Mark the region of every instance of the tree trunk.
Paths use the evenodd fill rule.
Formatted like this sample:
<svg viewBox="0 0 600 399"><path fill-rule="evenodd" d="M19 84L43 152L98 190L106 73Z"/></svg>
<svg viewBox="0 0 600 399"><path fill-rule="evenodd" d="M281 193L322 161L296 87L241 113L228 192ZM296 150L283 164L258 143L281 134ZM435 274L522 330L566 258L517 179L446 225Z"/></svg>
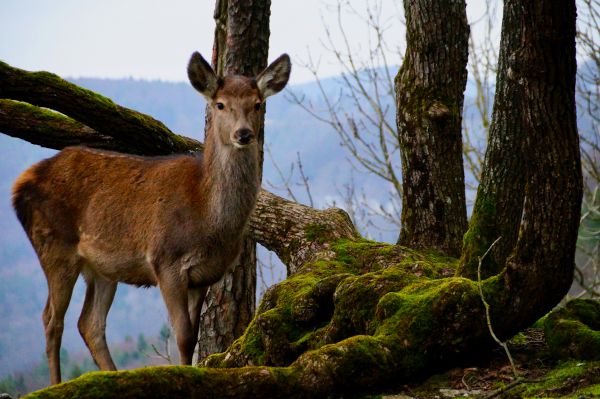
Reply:
<svg viewBox="0 0 600 399"><path fill-rule="evenodd" d="M415 248L432 248L452 256L458 256L461 250L462 238L467 226L461 132L462 108L467 75L468 45L469 27L467 23L465 0L404 0L407 31L407 47L404 61L396 78L397 122L401 152L403 181L402 226L398 243Z"/></svg>
<svg viewBox="0 0 600 399"><path fill-rule="evenodd" d="M483 255L496 239L501 238L485 258L482 267L482 277L486 278L501 271L509 254L516 242L522 215L525 190L526 175L523 171L527 164L524 138L527 133L523 124L522 89L517 81L517 69L523 62L516 57L523 33L521 23L523 5L521 1L506 1L503 10L503 33L501 38L497 79L492 118L482 175L468 231L464 238L464 244L459 273L474 280L477 276L478 258Z"/></svg>
<svg viewBox="0 0 600 399"><path fill-rule="evenodd" d="M215 37L213 51L213 67L219 76L234 74L249 76L257 76L267 65L269 33L270 0L217 0L214 17L216 21ZM213 353L224 351L235 339L241 335L254 315L256 299L256 243L250 238L246 238L239 262L228 271L220 282L211 286L207 294L204 311L201 317L201 325L199 341L199 359ZM264 130L262 126L257 136L260 156L260 175L262 179ZM207 127L210 123L210 117L207 112Z"/></svg>
<svg viewBox="0 0 600 399"><path fill-rule="evenodd" d="M519 134L523 142L525 166L522 171L525 175L523 212L516 244L506 263L506 271L502 282L504 295L508 296L496 310L515 327L522 328L551 309L567 292L572 282L574 266L574 259L582 196L582 179L575 107L575 78L576 70L575 47L575 1L548 2L541 0L509 0L504 4L517 13L515 23L521 26L522 33L511 52L512 71L507 74L508 85L516 85L521 99L522 117L521 128L508 134ZM503 162L513 162L509 157L499 159L491 168L507 169ZM504 33L517 27L503 26ZM499 209L492 201L492 207Z"/></svg>

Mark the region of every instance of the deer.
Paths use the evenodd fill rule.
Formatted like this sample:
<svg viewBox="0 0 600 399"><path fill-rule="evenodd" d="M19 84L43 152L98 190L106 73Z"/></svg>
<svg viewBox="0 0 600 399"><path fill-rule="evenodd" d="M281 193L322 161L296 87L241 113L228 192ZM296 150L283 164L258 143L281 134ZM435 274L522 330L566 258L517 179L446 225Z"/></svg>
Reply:
<svg viewBox="0 0 600 399"><path fill-rule="evenodd" d="M142 287L158 286L174 331L181 365L191 365L199 331L201 310L208 287L218 281L239 256L246 229L260 189L258 135L266 98L281 91L287 83L291 72L290 57L284 53L254 78L238 75L218 76L199 52L193 52L186 71L191 84L207 101L211 119L207 127L203 153L145 157L82 147L67 147L57 154L30 167L18 177L13 187L13 207L38 257L48 284L48 298L42 314L51 384L61 382L59 355L65 316L76 280L83 274L87 287L82 311L78 321L78 330L100 370L116 370L105 337L106 320L119 282Z"/></svg>

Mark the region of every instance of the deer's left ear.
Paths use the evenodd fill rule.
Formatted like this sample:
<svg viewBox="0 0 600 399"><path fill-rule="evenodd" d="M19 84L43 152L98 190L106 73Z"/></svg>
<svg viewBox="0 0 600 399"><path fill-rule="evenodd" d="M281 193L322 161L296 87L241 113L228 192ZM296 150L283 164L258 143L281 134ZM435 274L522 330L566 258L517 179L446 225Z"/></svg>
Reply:
<svg viewBox="0 0 600 399"><path fill-rule="evenodd" d="M284 88L288 82L291 70L291 63L290 58L287 54L283 54L274 61L262 72L256 77L257 86L263 98L276 94Z"/></svg>

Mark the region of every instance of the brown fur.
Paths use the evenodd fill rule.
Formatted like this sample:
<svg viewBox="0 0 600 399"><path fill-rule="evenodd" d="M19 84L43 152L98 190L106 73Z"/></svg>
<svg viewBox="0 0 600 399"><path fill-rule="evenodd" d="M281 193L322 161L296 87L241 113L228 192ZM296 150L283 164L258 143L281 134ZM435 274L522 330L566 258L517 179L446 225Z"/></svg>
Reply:
<svg viewBox="0 0 600 399"><path fill-rule="evenodd" d="M49 297L43 314L52 384L60 381L59 353L64 317L77 276L83 274L88 285L85 301L78 327L99 368L105 370L115 370L105 339L106 319L118 282L142 286L159 285L174 327L182 363L190 365L198 332L200 311L207 287L220 279L239 254L244 231L260 187L258 175L259 157L255 136L260 126L260 109L256 109L263 99L255 80L239 76L229 76L218 80L205 61L195 53L188 68L192 84L210 99L212 123L207 133L204 156L143 157L77 147L67 148L52 158L41 161L20 175L13 187L13 206L37 254L48 281ZM289 58L285 58L284 75L269 73L269 79L280 78L286 81L289 74Z"/></svg>

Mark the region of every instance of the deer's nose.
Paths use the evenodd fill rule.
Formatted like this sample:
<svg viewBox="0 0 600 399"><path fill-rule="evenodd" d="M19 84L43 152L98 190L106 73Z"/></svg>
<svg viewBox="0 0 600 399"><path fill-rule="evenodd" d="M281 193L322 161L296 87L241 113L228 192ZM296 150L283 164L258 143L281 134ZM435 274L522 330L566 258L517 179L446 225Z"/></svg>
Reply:
<svg viewBox="0 0 600 399"><path fill-rule="evenodd" d="M242 145L246 145L250 143L253 139L254 135L253 131L247 128L241 128L236 131L236 136L238 143Z"/></svg>

